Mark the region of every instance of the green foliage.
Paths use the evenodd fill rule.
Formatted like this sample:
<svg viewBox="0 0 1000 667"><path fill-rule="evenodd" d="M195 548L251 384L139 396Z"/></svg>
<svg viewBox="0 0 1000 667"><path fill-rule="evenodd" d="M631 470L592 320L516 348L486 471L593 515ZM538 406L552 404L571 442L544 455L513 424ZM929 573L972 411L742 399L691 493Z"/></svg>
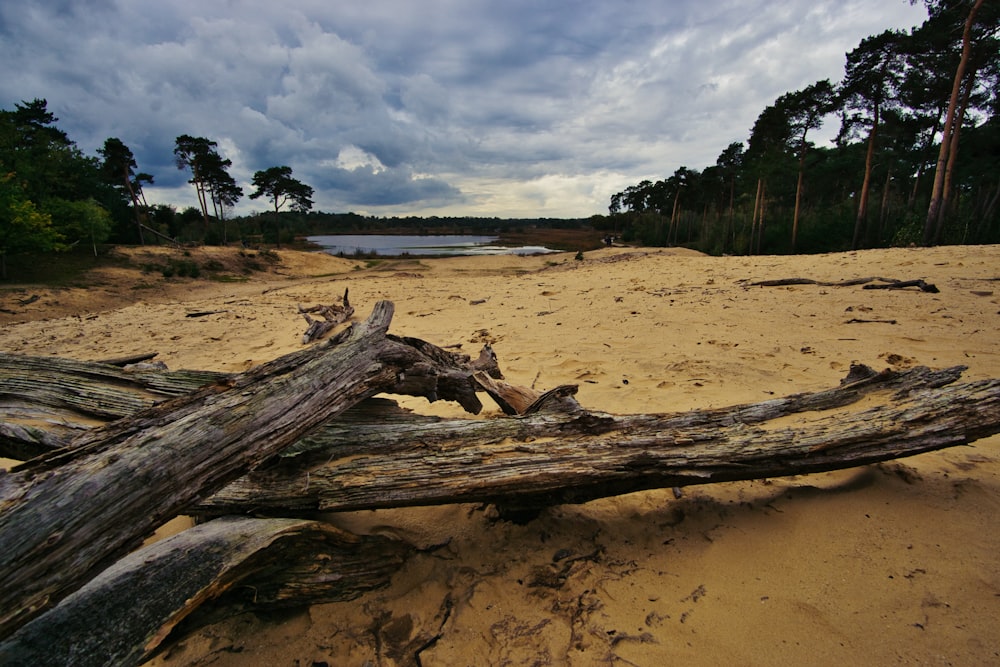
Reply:
<svg viewBox="0 0 1000 667"><path fill-rule="evenodd" d="M0 239L0 254L6 265L6 256L18 253L61 250L81 241L90 243L96 255L97 245L108 238L112 225L108 211L97 202L105 194L98 162L82 154L68 136L53 125L58 119L48 111L46 100L36 99L16 105L13 111L0 111Z"/></svg>
<svg viewBox="0 0 1000 667"><path fill-rule="evenodd" d="M114 235L119 241L136 243L145 238L139 225L149 223L150 211L143 190L143 183L153 184L152 174L136 173L137 164L131 149L115 136L105 140L104 145L96 151L101 158L100 171L106 185L106 196L101 199L101 203L111 214L114 225Z"/></svg>
<svg viewBox="0 0 1000 667"><path fill-rule="evenodd" d="M7 278L7 256L30 251L44 251L64 249L61 236L54 226L50 215L39 210L33 202L26 198L22 190L14 180L14 176L11 174L0 178L0 277Z"/></svg>
<svg viewBox="0 0 1000 667"><path fill-rule="evenodd" d="M264 196L268 197L272 202L276 213L288 202L293 210L302 212L310 210L312 205L313 188L291 177L292 169L287 166L278 166L255 172L251 183L256 189L250 196L251 200Z"/></svg>
<svg viewBox="0 0 1000 667"><path fill-rule="evenodd" d="M212 212L217 220L224 220L226 208L231 208L242 197L243 191L227 170L232 164L231 160L223 158L216 150L217 142L201 137L193 137L187 134L176 137L174 153L177 169L192 171L192 177L189 182L195 186L203 219L207 227Z"/></svg>
<svg viewBox="0 0 1000 667"><path fill-rule="evenodd" d="M94 247L96 256L96 245L104 242L109 238L112 227L112 220L107 211L93 200L86 200L68 201L60 199L54 199L46 203L46 208L50 215L55 228L66 242L73 244L82 242L89 243Z"/></svg>
<svg viewBox="0 0 1000 667"><path fill-rule="evenodd" d="M313 204L312 198L314 193L313 188L291 177L292 169L287 166L276 166L254 173L252 184L256 189L250 196L251 200L266 196L273 204L275 231L275 243L280 246L282 232L280 225L279 211L285 204L289 204L292 210L303 213L311 209Z"/></svg>

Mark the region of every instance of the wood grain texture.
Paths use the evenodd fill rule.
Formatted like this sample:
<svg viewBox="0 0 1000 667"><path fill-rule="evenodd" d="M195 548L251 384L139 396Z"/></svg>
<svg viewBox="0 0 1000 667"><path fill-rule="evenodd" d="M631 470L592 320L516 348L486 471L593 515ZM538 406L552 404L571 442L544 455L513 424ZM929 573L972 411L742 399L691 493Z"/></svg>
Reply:
<svg viewBox="0 0 1000 667"><path fill-rule="evenodd" d="M281 357L247 372L162 403L76 437L71 446L37 458L0 477L0 637L4 637L72 592L131 550L163 523L296 441L323 422L365 398L398 385L414 366L421 368L420 381L409 386L429 397L455 400L472 409L479 405L468 371L464 386L460 369L443 367L441 359L428 360L422 350L386 333L394 310L391 302L379 302L366 322L351 327L322 345Z"/></svg>
<svg viewBox="0 0 1000 667"><path fill-rule="evenodd" d="M351 412L327 424L284 453L280 464L239 479L189 511L208 515L250 511L280 514L315 511L341 511L464 502L493 502L509 508L534 508L585 501L639 490L781 476L842 469L964 444L1000 432L1000 379L956 384L963 367L935 371L925 368L868 374L834 389L726 408L673 414L615 415L593 412L542 412L524 417L483 420L386 417L384 412ZM795 422L783 418L800 414Z"/></svg>
<svg viewBox="0 0 1000 667"><path fill-rule="evenodd" d="M260 519L228 517L210 521L143 548L118 561L52 609L31 621L0 645L0 665L37 665L50 664L88 666L137 664L157 648L174 627L183 621L188 629L231 613L355 599L365 591L384 585L413 550L402 543L378 536L358 537L321 522L287 519Z"/></svg>

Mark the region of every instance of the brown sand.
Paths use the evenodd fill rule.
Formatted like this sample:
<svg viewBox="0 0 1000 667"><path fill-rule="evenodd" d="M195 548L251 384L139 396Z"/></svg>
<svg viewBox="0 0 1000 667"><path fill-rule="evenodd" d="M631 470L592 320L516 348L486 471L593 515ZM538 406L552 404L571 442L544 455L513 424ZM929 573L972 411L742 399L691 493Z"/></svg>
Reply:
<svg viewBox="0 0 1000 667"><path fill-rule="evenodd" d="M798 477L691 487L677 500L668 489L550 509L528 525L491 524L483 508L468 506L353 513L330 518L351 530L398 535L424 546L449 541L446 547L413 558L387 587L354 601L277 614L240 616L181 638L155 665L404 665L419 647L421 665L987 664L1000 662L1000 437L969 446L862 469ZM578 382L583 406L615 413L672 411L734 404L835 386L853 361L884 367L968 365L967 378L1000 377L1000 246L881 250L799 257L709 257L683 250L617 249L544 257L481 257L384 263L374 268L327 256L280 252L281 264L245 283L155 279L126 271L107 272L98 289L1 293L0 305L18 314L0 314L0 350L93 360L154 351L171 367L239 371L299 348L304 325L295 304L329 303L347 287L360 318L381 298L396 302L392 331L477 353L483 342L492 342L508 381L541 389ZM747 282L796 277L835 281L871 276L936 283L941 293L818 286L748 287ZM418 411L458 415L456 407L407 398L404 404ZM34 292L43 298L24 307L15 300ZM186 312L225 311L195 319Z"/></svg>

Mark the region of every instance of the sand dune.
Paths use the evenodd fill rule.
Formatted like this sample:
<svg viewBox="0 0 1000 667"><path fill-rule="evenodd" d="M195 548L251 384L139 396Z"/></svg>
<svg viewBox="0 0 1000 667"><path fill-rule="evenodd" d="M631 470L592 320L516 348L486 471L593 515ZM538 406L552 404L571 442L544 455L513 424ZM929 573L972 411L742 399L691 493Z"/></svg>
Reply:
<svg viewBox="0 0 1000 667"><path fill-rule="evenodd" d="M671 492L647 492L548 510L528 525L491 524L482 508L467 506L355 513L330 518L340 526L448 546L414 558L387 588L355 600L276 615L238 617L181 638L155 665L405 664L419 646L422 665L511 664L986 664L1000 660L1000 537L994 527L1000 506L1000 438L990 438L974 445L852 471L690 488L678 500ZM385 262L371 268L358 261L279 251L280 262L242 282L155 278L125 269L103 275L97 289L2 293L0 347L3 351L94 360L155 351L169 367L239 371L300 348L305 325L295 306L331 302L347 288L360 318L381 298L397 304L391 331L476 353L484 342L492 343L508 381L542 389L575 382L583 406L616 413L660 412L722 406L835 386L855 360L877 368L967 365L966 378L1000 377L1000 246L881 250L797 257L708 257L687 250L623 248L541 257L502 256ZM753 287L752 282L798 277L830 282L873 276L934 283L940 293L812 285ZM459 415L457 406L402 399L414 411ZM19 303L30 292L41 297L30 305Z"/></svg>

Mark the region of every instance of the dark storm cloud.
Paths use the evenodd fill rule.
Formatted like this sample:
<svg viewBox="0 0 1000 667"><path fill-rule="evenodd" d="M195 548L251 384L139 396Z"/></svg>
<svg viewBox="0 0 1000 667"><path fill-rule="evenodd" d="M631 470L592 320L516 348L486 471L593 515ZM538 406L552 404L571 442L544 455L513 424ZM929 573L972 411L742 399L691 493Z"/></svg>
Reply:
<svg viewBox="0 0 1000 667"><path fill-rule="evenodd" d="M78 1L53 3L5 3L0 10L0 53L7 70L0 83L0 107L9 109L18 101L42 96L83 150L92 154L110 135L121 138L136 154L140 169L154 174L159 199L184 206L193 201L186 175L173 167L173 142L182 133L217 140L237 180L247 185L255 170L285 163L316 190L316 206L326 210L366 210L376 213L466 212L484 215L587 215L605 210L609 194L643 178L665 176L681 165L703 169L732 141L745 140L756 116L779 95L824 78L839 79L845 54L862 38L890 27L906 28L919 22L923 13L904 0L697 2L630 1L492 2L469 0L330 2L312 0L283 2L163 0Z"/></svg>

